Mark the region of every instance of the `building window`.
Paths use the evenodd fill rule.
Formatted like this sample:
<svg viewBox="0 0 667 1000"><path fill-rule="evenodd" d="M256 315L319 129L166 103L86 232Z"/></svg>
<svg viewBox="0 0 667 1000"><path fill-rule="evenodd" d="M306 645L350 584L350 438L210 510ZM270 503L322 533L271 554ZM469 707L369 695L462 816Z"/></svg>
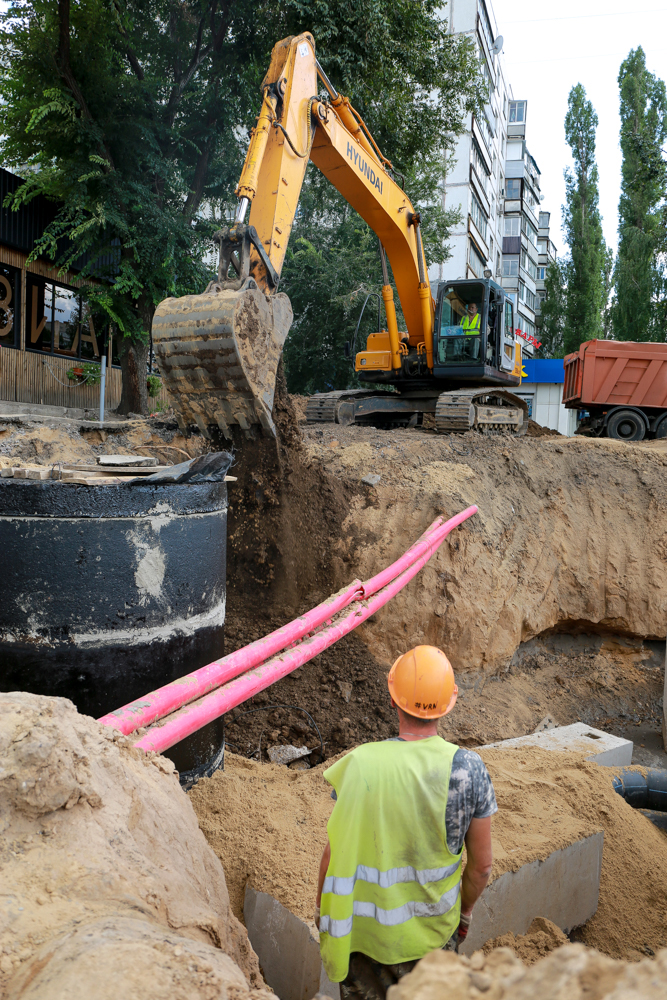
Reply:
<svg viewBox="0 0 667 1000"><path fill-rule="evenodd" d="M483 190L488 195L488 178L489 176L487 168L475 141L472 141L472 154L471 156L473 168Z"/></svg>
<svg viewBox="0 0 667 1000"><path fill-rule="evenodd" d="M539 266L537 269L537 280L545 280L546 269L547 268L543 266Z"/></svg>
<svg viewBox="0 0 667 1000"><path fill-rule="evenodd" d="M530 276L533 280L537 280L537 268L535 264L523 249L521 252L521 266Z"/></svg>
<svg viewBox="0 0 667 1000"><path fill-rule="evenodd" d="M65 286L28 273L26 292L26 346L28 350L89 360L99 359L100 353L94 322L89 310L84 307L79 293Z"/></svg>
<svg viewBox="0 0 667 1000"><path fill-rule="evenodd" d="M505 198L508 200L518 200L521 196L521 181L518 179L506 179Z"/></svg>
<svg viewBox="0 0 667 1000"><path fill-rule="evenodd" d="M505 277L516 277L519 273L519 257L517 256L504 255L502 265L502 275Z"/></svg>
<svg viewBox="0 0 667 1000"><path fill-rule="evenodd" d="M496 273L498 276L501 272L501 255L499 251L498 250L496 257Z"/></svg>
<svg viewBox="0 0 667 1000"><path fill-rule="evenodd" d="M479 203L474 194L471 191L471 216L474 223L483 239L486 240L487 236L487 220Z"/></svg>
<svg viewBox="0 0 667 1000"><path fill-rule="evenodd" d="M485 268L485 263L472 242L469 242L469 265L475 276L479 278L483 277L483 272Z"/></svg>
<svg viewBox="0 0 667 1000"><path fill-rule="evenodd" d="M509 104L509 123L523 123L526 119L526 101L511 101Z"/></svg>
<svg viewBox="0 0 667 1000"><path fill-rule="evenodd" d="M525 215L522 218L522 229L524 233L536 249L537 247L537 240L538 236L537 231Z"/></svg>
<svg viewBox="0 0 667 1000"><path fill-rule="evenodd" d="M527 305L530 309L535 310L535 297L533 292L528 289L524 282L520 281L519 284L519 299Z"/></svg>
<svg viewBox="0 0 667 1000"><path fill-rule="evenodd" d="M20 271L4 264L0 268L0 345L8 347L18 348L20 324L19 317L20 295Z"/></svg>
<svg viewBox="0 0 667 1000"><path fill-rule="evenodd" d="M544 239L538 239L538 249L539 253L543 254L547 254L548 250L548 240Z"/></svg>
<svg viewBox="0 0 667 1000"><path fill-rule="evenodd" d="M518 237L520 234L520 226L521 224L519 216L513 217L505 217L504 228L504 233L505 237Z"/></svg>

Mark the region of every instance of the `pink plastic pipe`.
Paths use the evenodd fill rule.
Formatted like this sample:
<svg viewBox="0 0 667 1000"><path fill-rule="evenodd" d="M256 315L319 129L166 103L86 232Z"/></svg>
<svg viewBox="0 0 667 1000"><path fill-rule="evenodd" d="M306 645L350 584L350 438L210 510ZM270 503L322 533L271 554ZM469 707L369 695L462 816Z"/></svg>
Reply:
<svg viewBox="0 0 667 1000"><path fill-rule="evenodd" d="M98 722L118 729L126 735L170 714L268 659L316 629L362 595L362 583L357 580L315 608L265 637L170 683L102 717ZM418 556L432 535L447 525L453 527L464 519L464 512L444 524L442 517L438 517L402 557L364 585L364 595L369 596L396 576Z"/></svg>
<svg viewBox="0 0 667 1000"><path fill-rule="evenodd" d="M155 727L134 745L146 751L164 751L274 683L313 658L364 622L400 591L426 563L452 529L477 512L478 507L472 506L444 524L440 524L423 543L418 557L391 582L369 599L364 599L342 617L313 636L306 638L297 645L238 677L177 714L162 725Z"/></svg>
<svg viewBox="0 0 667 1000"><path fill-rule="evenodd" d="M126 735L171 713L184 705L201 697L217 687L261 663L314 630L330 619L361 595L362 589L361 581L355 580L348 586L332 596L312 610L266 636L232 653L170 683L106 715L98 720L102 724L118 729Z"/></svg>

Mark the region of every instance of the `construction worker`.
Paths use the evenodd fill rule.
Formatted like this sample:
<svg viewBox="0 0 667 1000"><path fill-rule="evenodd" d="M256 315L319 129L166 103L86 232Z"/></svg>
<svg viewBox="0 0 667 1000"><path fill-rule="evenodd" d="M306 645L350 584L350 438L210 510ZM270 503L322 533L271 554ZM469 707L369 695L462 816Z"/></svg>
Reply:
<svg viewBox="0 0 667 1000"><path fill-rule="evenodd" d="M472 302L467 305L467 315L464 316L460 326L466 331L466 335L474 335L480 333L480 318L477 306L475 302Z"/></svg>
<svg viewBox="0 0 667 1000"><path fill-rule="evenodd" d="M328 824L328 841L321 860L315 913L323 962L330 981L340 983L342 999L385 1000L386 990L414 967L419 958L436 949L456 950L467 934L474 905L488 881L492 865L491 817L497 810L493 785L480 756L446 741L437 735L437 721L453 709L458 692L451 664L441 649L420 645L397 659L388 676L389 693L398 715L399 737L359 746L324 771L324 778L333 786L336 803ZM464 841L468 857L464 872L460 871Z"/></svg>

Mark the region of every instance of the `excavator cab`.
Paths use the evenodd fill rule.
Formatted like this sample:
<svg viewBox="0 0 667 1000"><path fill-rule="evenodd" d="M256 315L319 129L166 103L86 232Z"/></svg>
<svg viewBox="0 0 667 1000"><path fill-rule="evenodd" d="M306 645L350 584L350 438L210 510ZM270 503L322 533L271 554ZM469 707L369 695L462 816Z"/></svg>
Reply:
<svg viewBox="0 0 667 1000"><path fill-rule="evenodd" d="M456 380L461 382L474 381L480 384L518 385L520 380L512 373L515 366L515 343L513 303L502 287L490 279L480 280L474 279L443 282L439 285L434 330L434 361L433 374L436 379Z"/></svg>

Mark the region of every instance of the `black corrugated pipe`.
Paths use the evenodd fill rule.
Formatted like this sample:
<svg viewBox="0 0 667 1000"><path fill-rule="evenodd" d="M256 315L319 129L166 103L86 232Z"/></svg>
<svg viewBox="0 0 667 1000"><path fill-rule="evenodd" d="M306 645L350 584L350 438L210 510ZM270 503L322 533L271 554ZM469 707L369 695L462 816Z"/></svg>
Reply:
<svg viewBox="0 0 667 1000"><path fill-rule="evenodd" d="M626 768L617 776L613 780L613 786L616 792L622 796L629 805L640 811L655 825L661 829L667 830L667 770L659 769L649 769L645 776L638 770Z"/></svg>

